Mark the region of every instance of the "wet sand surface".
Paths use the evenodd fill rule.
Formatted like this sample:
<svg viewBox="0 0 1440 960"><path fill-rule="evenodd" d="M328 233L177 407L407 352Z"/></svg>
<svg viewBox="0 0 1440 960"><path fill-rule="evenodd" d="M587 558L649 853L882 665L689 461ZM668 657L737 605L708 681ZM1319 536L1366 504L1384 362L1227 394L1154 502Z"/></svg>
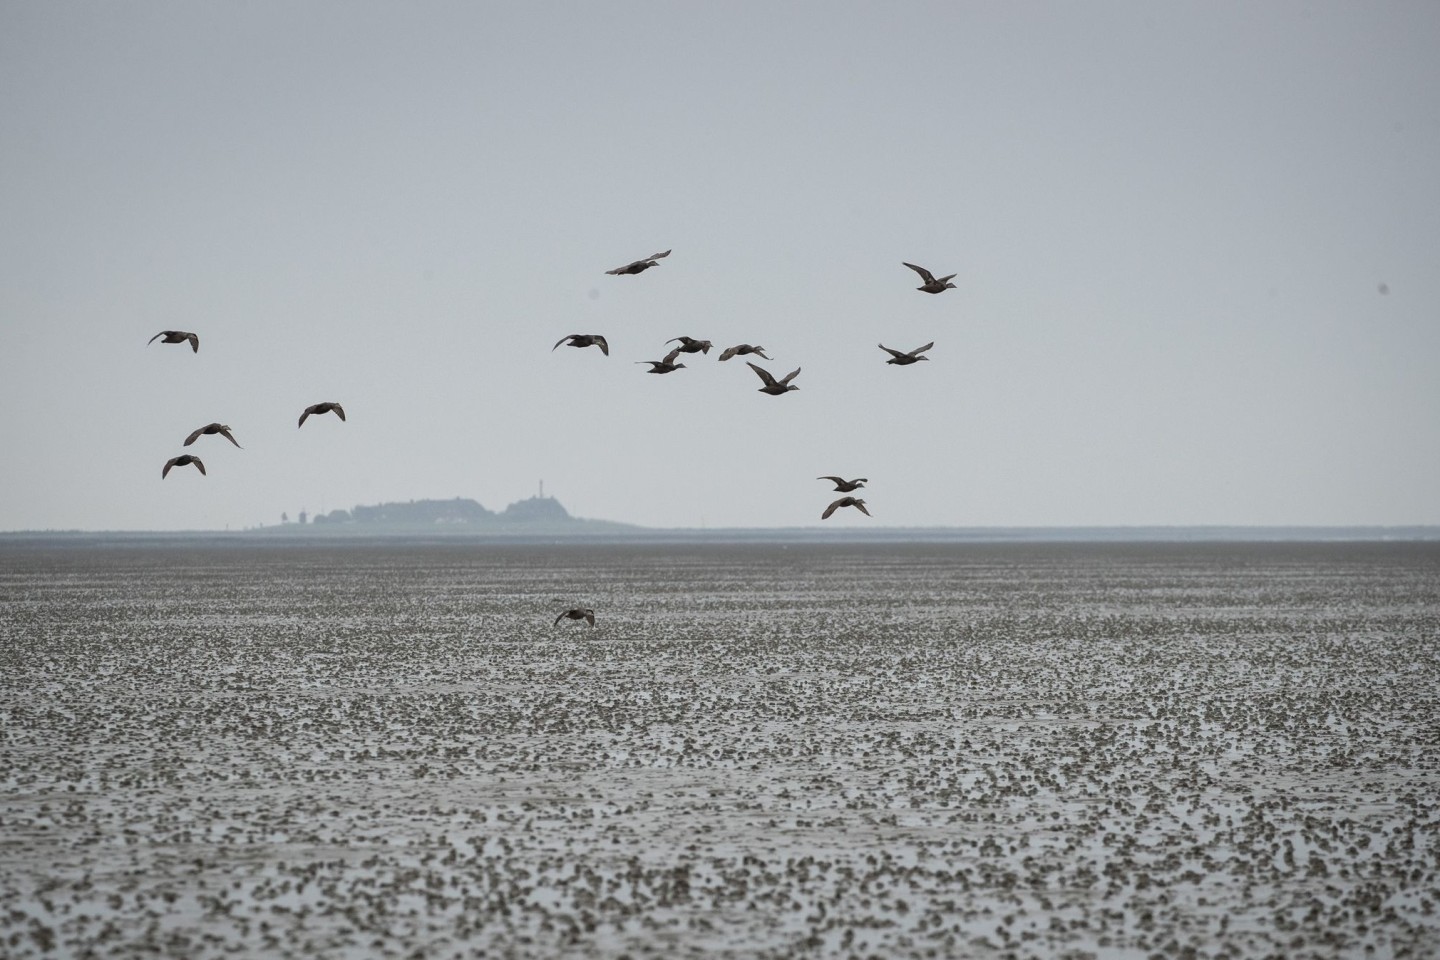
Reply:
<svg viewBox="0 0 1440 960"><path fill-rule="evenodd" d="M0 955L7 957L645 957L1437 957L1440 941L1440 544L1187 545L159 547L0 548ZM594 607L598 626L553 619L570 606Z"/></svg>

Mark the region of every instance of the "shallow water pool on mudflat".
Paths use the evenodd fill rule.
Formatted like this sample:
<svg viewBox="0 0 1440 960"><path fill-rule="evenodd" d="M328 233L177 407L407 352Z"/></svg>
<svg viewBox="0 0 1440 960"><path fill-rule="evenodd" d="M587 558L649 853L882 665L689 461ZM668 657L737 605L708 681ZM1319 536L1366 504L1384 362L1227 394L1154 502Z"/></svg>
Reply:
<svg viewBox="0 0 1440 960"><path fill-rule="evenodd" d="M1055 957L1433 955L1440 953L1440 774L1434 732L1440 728L1440 549L1433 545L568 546L7 548L0 551L0 949L5 956L871 956ZM575 604L596 609L597 627L553 618Z"/></svg>

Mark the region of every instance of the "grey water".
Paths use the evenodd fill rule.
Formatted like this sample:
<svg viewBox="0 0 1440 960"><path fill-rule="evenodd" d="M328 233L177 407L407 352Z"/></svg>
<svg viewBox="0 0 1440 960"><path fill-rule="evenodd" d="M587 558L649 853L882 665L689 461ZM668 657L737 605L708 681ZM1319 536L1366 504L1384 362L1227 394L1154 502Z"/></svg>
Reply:
<svg viewBox="0 0 1440 960"><path fill-rule="evenodd" d="M819 956L1078 958L1440 956L1440 543L1249 543L215 544L102 542L0 544L0 956L462 957ZM573 605L594 608L597 626L554 618Z"/></svg>

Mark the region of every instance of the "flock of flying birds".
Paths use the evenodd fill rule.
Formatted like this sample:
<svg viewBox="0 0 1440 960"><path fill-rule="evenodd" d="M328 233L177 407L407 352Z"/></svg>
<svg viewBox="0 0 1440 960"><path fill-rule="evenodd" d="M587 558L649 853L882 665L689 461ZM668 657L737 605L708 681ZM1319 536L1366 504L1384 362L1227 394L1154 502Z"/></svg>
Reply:
<svg viewBox="0 0 1440 960"><path fill-rule="evenodd" d="M713 346L712 341L680 336L666 342L678 344L661 360L635 361L642 364L650 364L650 374L668 374L686 367L685 363L677 361L681 354L707 354ZM801 372L800 367L778 379L766 369L748 360L747 365L759 376L763 384L757 391L774 396L781 396L801 388L792 382ZM956 273L937 278L928 269L906 262L901 263L915 272L925 281L917 290L933 294L956 288L952 281ZM609 343L601 334L572 334L562 338L553 345L552 352L562 344L578 348L598 346L604 355L609 356ZM607 271L609 275L637 275L654 266L673 251L666 250ZM880 348L892 356L886 363L903 366L930 359L922 355L934 346L934 341L904 353L881 344ZM755 355L767 360L771 359L764 351L765 347L746 343L725 348L719 355L719 361L726 361L736 356ZM820 516L825 520L841 507L854 507L869 516L865 499L846 495L832 502ZM836 492L849 493L865 485L865 478L849 480L833 476L816 478L834 480ZM573 619L581 619L585 613L581 609Z"/></svg>
<svg viewBox="0 0 1440 960"><path fill-rule="evenodd" d="M635 362L650 365L650 374L668 374L687 366L678 360L681 354L708 354L714 344L710 341L681 336L666 342L678 344L660 360ZM835 482L834 491L846 494L830 503L820 517L826 520L840 508L853 507L870 517L865 499L849 495L864 486L868 478L845 479L834 475L816 478ZM802 371L798 367L780 379L754 362L746 362L764 384L757 391L773 396L781 396L801 388L792 382ZM901 262L924 280L918 291L936 294L955 287L953 274L937 278L928 269L906 262ZM569 334L555 343L552 352L563 344L577 348L596 346L607 357L610 351L607 339L601 334ZM879 344L880 349L890 354L887 364L907 366L929 358L922 355L934 346L934 341L908 351L901 351ZM673 251L666 250L607 271L607 275L637 275L655 266ZM240 448L229 426L215 422L195 429L182 444L189 447L202 436L218 434ZM148 343L158 340L166 344L189 343L195 353L199 351L199 336L192 332L166 329L155 335ZM727 361L737 356L756 356L770 361L763 346L742 343L722 350L717 359ZM298 426L303 426L308 417L333 412L343 421L347 418L340 403L328 401L310 405L300 414ZM203 476L207 470L200 458L191 454L182 454L168 459L162 470L162 480L173 468L194 465ZM584 620L594 627L594 611L588 608L573 608L556 617L556 625L563 619Z"/></svg>
<svg viewBox="0 0 1440 960"><path fill-rule="evenodd" d="M183 441L183 446L192 446L202 435L221 435L238 448L243 449L231 432L231 426L213 422L196 429ZM156 334L147 344L160 340L166 344L189 343L194 353L199 353L199 336L190 331L166 330ZM342 405L336 402L321 402L306 407L298 419L301 427L311 414L335 413L343 422L346 418ZM166 477L172 468L193 465L203 475L207 474L205 466L200 457L190 454L183 454L168 459L162 470L162 480Z"/></svg>

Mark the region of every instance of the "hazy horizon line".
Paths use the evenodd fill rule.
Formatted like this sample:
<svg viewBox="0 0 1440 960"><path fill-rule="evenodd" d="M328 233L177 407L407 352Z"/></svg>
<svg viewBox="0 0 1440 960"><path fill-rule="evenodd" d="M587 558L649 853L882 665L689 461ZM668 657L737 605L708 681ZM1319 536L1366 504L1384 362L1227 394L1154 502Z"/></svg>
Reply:
<svg viewBox="0 0 1440 960"><path fill-rule="evenodd" d="M880 525L829 527L817 524L776 527L652 527L609 521L592 521L607 529L589 532L560 530L546 523L520 523L511 528L468 528L458 525L365 524L362 528L286 524L233 529L124 530L83 528L0 530L0 540L13 542L30 540L223 538L230 539L344 542L395 540L493 541L516 542L527 540L594 542L606 540L699 540L733 538L760 540L860 540L1085 542L1319 542L1330 541L1419 542L1440 540L1440 524L1077 524L1069 525L1023 524L899 526ZM571 518L583 525L587 518Z"/></svg>

